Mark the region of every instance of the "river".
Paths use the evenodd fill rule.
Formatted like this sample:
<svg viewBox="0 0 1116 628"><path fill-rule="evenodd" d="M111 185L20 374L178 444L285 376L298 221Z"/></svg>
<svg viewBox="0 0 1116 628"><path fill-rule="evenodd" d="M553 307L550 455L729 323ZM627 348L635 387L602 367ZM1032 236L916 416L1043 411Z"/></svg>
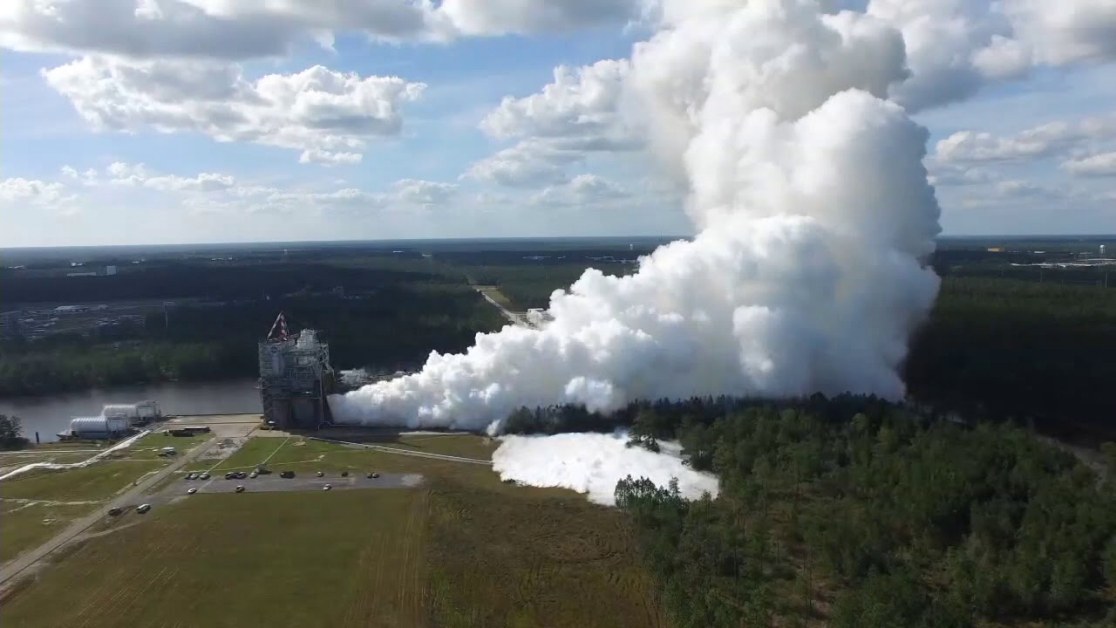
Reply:
<svg viewBox="0 0 1116 628"><path fill-rule="evenodd" d="M57 433L68 428L72 417L99 415L103 405L113 403L130 403L143 400L156 400L164 414L260 413L261 406L255 378L212 383L168 383L94 390L32 398L0 398L0 414L16 415L22 420L23 434L33 442L37 431L42 442L56 441Z"/></svg>

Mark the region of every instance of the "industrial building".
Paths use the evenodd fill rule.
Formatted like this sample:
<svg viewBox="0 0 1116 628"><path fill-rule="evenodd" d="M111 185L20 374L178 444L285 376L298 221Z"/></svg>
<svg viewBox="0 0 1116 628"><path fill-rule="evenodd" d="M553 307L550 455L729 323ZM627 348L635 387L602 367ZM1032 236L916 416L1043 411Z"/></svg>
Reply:
<svg viewBox="0 0 1116 628"><path fill-rule="evenodd" d="M280 313L265 340L259 342L259 388L265 421L279 429L317 429L331 420L327 396L335 390L335 375L329 361L328 345L318 339L316 330L304 329L296 334L289 334L284 314Z"/></svg>

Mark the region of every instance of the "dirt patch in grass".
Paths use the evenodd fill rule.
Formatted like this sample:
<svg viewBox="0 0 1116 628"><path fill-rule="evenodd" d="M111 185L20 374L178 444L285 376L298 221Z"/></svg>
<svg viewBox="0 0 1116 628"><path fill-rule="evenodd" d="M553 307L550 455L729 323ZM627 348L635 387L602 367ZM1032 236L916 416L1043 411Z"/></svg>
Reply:
<svg viewBox="0 0 1116 628"><path fill-rule="evenodd" d="M645 627L665 625L655 597L653 582L640 565L632 533L622 513L590 504L584 498L562 490L557 494L522 488L505 491L486 489L442 477L433 482L429 554L432 592L431 609L434 626L622 626Z"/></svg>
<svg viewBox="0 0 1116 628"><path fill-rule="evenodd" d="M158 460L160 450L165 447L174 447L177 451L179 456L191 450L195 447L211 439L211 434L205 433L192 436L177 437L161 432L155 432L146 436L121 453L121 457L132 459L145 459Z"/></svg>
<svg viewBox="0 0 1116 628"><path fill-rule="evenodd" d="M29 502L4 500L0 513L0 563L13 559L25 550L38 546L62 530L73 521L99 506L95 503L60 504L48 502Z"/></svg>

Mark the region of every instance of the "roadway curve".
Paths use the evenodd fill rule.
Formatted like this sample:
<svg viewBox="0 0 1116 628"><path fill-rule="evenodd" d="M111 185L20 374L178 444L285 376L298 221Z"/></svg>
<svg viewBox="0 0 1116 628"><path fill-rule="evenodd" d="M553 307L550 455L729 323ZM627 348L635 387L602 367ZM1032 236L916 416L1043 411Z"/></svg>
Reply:
<svg viewBox="0 0 1116 628"><path fill-rule="evenodd" d="M141 481L137 485L98 508L88 515L74 522L57 535L36 548L25 552L0 567L0 589L4 588L16 578L38 563L50 554L73 540L98 521L105 516L105 512L113 507L124 507L167 477L198 457L212 446L217 438L213 437L189 451L161 470Z"/></svg>
<svg viewBox="0 0 1116 628"><path fill-rule="evenodd" d="M533 328L536 326L530 322L525 315L512 311L503 306L498 302L482 287L474 286L474 288L486 301L499 310L504 317L512 324Z"/></svg>

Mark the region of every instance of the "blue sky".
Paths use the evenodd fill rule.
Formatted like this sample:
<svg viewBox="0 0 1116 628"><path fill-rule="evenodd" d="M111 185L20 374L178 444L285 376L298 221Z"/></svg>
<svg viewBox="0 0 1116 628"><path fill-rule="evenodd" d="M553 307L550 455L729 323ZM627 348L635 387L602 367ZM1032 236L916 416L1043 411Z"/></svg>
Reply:
<svg viewBox="0 0 1116 628"><path fill-rule="evenodd" d="M666 180L624 107L623 66L593 65L602 60L622 60L657 28L636 0L489 2L451 0L423 7L403 0L338 1L332 10L306 11L307 3L200 0L73 0L63 11L93 10L96 18L52 20L43 3L13 0L0 11L0 246L399 238L687 234L693 230L683 211L685 193ZM1021 10L1000 15L994 3L927 2L930 19L969 20L963 35L935 46L953 46L972 66L937 69L931 47L911 36L912 21L879 2L869 9L903 33L913 77L893 95L930 131L926 164L937 187L946 234L1116 233L1116 80L1108 38L1081 42L1061 31L1035 29L1057 21ZM1102 33L1116 34L1116 13L1101 2L1072 0ZM931 80L931 93L952 94L946 102L918 101L912 85ZM1001 53L990 32L1015 45L992 70L982 60ZM569 67L567 81L554 87L557 66Z"/></svg>

